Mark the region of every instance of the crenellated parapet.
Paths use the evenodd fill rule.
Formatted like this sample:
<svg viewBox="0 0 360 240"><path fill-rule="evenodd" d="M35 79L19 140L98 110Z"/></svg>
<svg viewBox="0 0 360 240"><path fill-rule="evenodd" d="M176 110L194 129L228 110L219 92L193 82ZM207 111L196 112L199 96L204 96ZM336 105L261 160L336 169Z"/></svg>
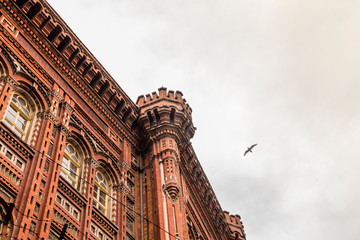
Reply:
<svg viewBox="0 0 360 240"><path fill-rule="evenodd" d="M183 97L183 94L179 91L175 92L171 90L167 91L166 87L160 87L158 93L154 92L145 96L143 95L139 96L136 103L139 108L139 117L138 122L150 136L150 139L159 137L165 135L173 135L179 146L182 146L190 140L194 135L196 129L193 125L192 120L192 109Z"/></svg>
<svg viewBox="0 0 360 240"><path fill-rule="evenodd" d="M176 106L182 109L187 112L187 113L191 120L192 109L187 102L186 104L186 100L183 96L182 92L178 91L168 90L167 92L167 88L163 87L162 87L158 89L160 93L154 92L151 93L153 94L148 94L139 96L136 103L138 107L144 107L148 105L151 105L157 102L164 100L171 102Z"/></svg>
<svg viewBox="0 0 360 240"><path fill-rule="evenodd" d="M246 235L245 233L243 224L239 215L232 215L228 213L230 212L224 211L224 216L225 214L226 221L230 229L230 233L234 240L244 240L246 239Z"/></svg>

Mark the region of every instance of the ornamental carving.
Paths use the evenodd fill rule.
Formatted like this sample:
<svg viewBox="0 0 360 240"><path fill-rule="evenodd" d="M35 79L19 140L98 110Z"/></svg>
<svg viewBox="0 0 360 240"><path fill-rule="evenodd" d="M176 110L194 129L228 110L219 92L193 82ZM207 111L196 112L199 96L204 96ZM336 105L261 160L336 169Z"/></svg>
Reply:
<svg viewBox="0 0 360 240"><path fill-rule="evenodd" d="M57 123L58 122L56 117L50 112L39 112L37 115L38 117L42 119L49 120L56 125Z"/></svg>
<svg viewBox="0 0 360 240"><path fill-rule="evenodd" d="M175 182L169 182L163 185L163 190L166 195L174 202L179 198L180 189L179 185Z"/></svg>
<svg viewBox="0 0 360 240"><path fill-rule="evenodd" d="M65 134L66 137L70 136L71 133L70 130L63 125L60 125L59 128L61 132Z"/></svg>
<svg viewBox="0 0 360 240"><path fill-rule="evenodd" d="M10 84L15 90L18 86L17 82L10 76L4 76L0 78L0 81L3 81Z"/></svg>
<svg viewBox="0 0 360 240"><path fill-rule="evenodd" d="M71 106L68 102L64 102L66 103L62 103L64 104L62 105L65 109L69 111L70 114L72 114L74 110L73 106L72 108Z"/></svg>
<svg viewBox="0 0 360 240"><path fill-rule="evenodd" d="M59 102L63 101L63 97L56 91L55 90L50 92L49 91L49 95L56 98Z"/></svg>
<svg viewBox="0 0 360 240"><path fill-rule="evenodd" d="M125 169L127 172L130 168L129 165L127 163L123 161L119 161L118 164L119 167Z"/></svg>
<svg viewBox="0 0 360 240"><path fill-rule="evenodd" d="M129 188L127 186L126 187L124 183L119 184L121 185L114 186L114 190L119 191L117 192L123 193L127 196L130 195L131 192Z"/></svg>
<svg viewBox="0 0 360 240"><path fill-rule="evenodd" d="M99 164L94 158L90 157L89 157L84 160L84 161L86 165L90 165L94 167L95 168L97 168Z"/></svg>

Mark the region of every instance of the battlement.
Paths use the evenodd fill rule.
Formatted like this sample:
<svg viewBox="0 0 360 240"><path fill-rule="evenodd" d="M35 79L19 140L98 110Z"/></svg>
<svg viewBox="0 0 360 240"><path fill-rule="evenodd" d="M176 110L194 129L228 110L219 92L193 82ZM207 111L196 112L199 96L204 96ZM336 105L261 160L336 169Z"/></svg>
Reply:
<svg viewBox="0 0 360 240"><path fill-rule="evenodd" d="M141 95L137 98L136 105L140 108L144 107L163 101L168 101L174 103L176 104L174 105L181 105L180 109L184 109L191 117L192 110L188 103L186 103L186 99L182 97L184 96L183 95L181 91L166 90L168 89L166 87L162 87L158 89L158 92L152 92L151 94Z"/></svg>
<svg viewBox="0 0 360 240"><path fill-rule="evenodd" d="M235 215L230 214L228 211L224 211L224 216L225 214L226 221L229 225L231 232L234 236L238 235L238 239L245 239L245 235L243 223L242 223L240 215L237 214Z"/></svg>

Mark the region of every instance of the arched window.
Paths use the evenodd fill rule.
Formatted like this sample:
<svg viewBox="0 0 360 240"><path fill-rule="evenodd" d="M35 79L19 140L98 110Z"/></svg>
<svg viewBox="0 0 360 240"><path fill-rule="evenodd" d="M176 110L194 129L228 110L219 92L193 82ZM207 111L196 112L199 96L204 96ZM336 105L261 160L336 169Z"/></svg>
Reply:
<svg viewBox="0 0 360 240"><path fill-rule="evenodd" d="M80 166L80 155L76 148L71 144L67 142L65 146L64 154L62 162L62 166L60 174L67 181L76 188L78 183L78 179Z"/></svg>
<svg viewBox="0 0 360 240"><path fill-rule="evenodd" d="M93 206L97 208L98 210L104 214L106 214L107 204L108 187L108 183L106 179L102 173L98 171L97 170L95 177L94 191Z"/></svg>
<svg viewBox="0 0 360 240"><path fill-rule="evenodd" d="M22 96L16 93L15 93L12 98L10 105L9 105L5 114L4 123L18 136L22 139L24 139L27 132L28 131L31 119L31 109L28 101Z"/></svg>

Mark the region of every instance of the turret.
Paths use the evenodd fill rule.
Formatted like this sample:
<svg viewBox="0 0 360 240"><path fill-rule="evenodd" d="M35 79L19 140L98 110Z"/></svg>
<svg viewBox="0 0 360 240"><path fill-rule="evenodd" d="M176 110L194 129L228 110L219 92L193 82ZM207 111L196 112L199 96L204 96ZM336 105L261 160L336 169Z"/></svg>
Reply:
<svg viewBox="0 0 360 240"><path fill-rule="evenodd" d="M194 135L195 129L192 122L191 109L180 91L175 92L162 87L158 93L154 92L145 96L140 96L137 101L139 109L139 115L138 124L144 129L145 135L145 139L148 143L149 157L144 163L146 169L144 173L148 175L147 170L154 176L151 186L155 191L149 193L158 201L159 213L154 219L165 230L171 234L159 232L152 238L168 240L171 235L184 240L184 235L183 222L185 222L185 213L180 209L184 209L184 202L181 200L185 190L181 188L181 175L179 165L181 159L180 155L184 147L190 144L190 140Z"/></svg>
<svg viewBox="0 0 360 240"><path fill-rule="evenodd" d="M240 216L238 215L232 215L228 213L230 212L224 211L224 214L227 222L230 229L230 233L234 240L244 240L246 239L246 235L244 231L244 227Z"/></svg>

